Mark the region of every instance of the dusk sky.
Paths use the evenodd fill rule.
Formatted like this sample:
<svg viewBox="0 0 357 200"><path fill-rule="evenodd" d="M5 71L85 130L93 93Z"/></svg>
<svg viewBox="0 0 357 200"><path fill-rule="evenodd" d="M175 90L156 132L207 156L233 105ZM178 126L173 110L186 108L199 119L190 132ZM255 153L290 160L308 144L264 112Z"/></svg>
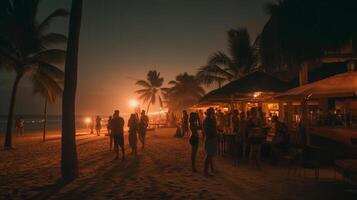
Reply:
<svg viewBox="0 0 357 200"><path fill-rule="evenodd" d="M252 42L261 30L268 17L263 7L269 0L117 0L108 0L104 1L92 0L85 0L83 3L84 9L81 33L77 98L77 114L110 114L115 109L119 109L123 112L131 112L127 102L136 96L134 91L139 88L134 84L137 79L145 79L148 70L157 69L165 79L165 84L180 73L187 72L193 75L200 66L204 65L209 55L217 50L226 50L226 31L232 28L245 27L250 31ZM16 112L20 114L29 114L42 113L43 98L33 96L28 80L24 79L20 84ZM7 114L10 90L13 79L13 72L0 71L0 89L1 95L0 114ZM69 9L71 0L43 0L40 9L40 18L46 15L52 10L60 7ZM54 29L66 33L68 20L63 20L54 24ZM60 104L50 106L50 114L56 114L60 109Z"/></svg>

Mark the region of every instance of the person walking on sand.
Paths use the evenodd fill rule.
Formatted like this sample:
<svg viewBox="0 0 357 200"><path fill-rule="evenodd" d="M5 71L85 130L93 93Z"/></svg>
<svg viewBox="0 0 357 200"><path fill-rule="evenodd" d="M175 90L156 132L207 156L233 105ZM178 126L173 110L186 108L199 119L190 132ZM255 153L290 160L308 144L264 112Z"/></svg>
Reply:
<svg viewBox="0 0 357 200"><path fill-rule="evenodd" d="M198 151L199 139L198 130L200 127L200 123L198 113L192 112L191 111L189 120L190 124L191 136L189 141L191 145L191 158L192 168L192 172L197 172L196 165L197 149Z"/></svg>
<svg viewBox="0 0 357 200"><path fill-rule="evenodd" d="M214 110L211 106L206 112L206 117L203 122L203 131L205 135L205 148L206 156L204 166L204 173L207 177L208 176L210 175L208 171L210 166L212 172L216 172L215 171L213 163L213 158L216 154L217 150L217 144L218 146L217 139L217 128Z"/></svg>
<svg viewBox="0 0 357 200"><path fill-rule="evenodd" d="M146 147L145 146L145 141L146 133L149 121L149 120L146 114L145 115L145 110L142 110L139 122L139 139L142 144L142 148Z"/></svg>
<svg viewBox="0 0 357 200"><path fill-rule="evenodd" d="M122 161L126 160L125 159L124 139L124 123L125 123L123 118L119 116L119 110L115 110L111 123L111 128L114 140L114 150L116 154L116 155L115 159L119 160L119 147L121 148L122 152Z"/></svg>
<svg viewBox="0 0 357 200"><path fill-rule="evenodd" d="M134 155L137 155L137 137L138 127L137 118L136 114L131 114L131 115L128 121L129 133L129 137L128 135L129 140L129 144L131 148L132 152L130 152Z"/></svg>
<svg viewBox="0 0 357 200"><path fill-rule="evenodd" d="M186 133L187 137L189 135L189 131L188 122L189 124L188 114L186 110L183 110L182 123L182 133L184 137Z"/></svg>
<svg viewBox="0 0 357 200"><path fill-rule="evenodd" d="M109 139L109 148L110 146L109 150L111 151L113 146L113 136L112 132L111 127L112 116L110 116L108 117L107 128Z"/></svg>
<svg viewBox="0 0 357 200"><path fill-rule="evenodd" d="M100 116L97 116L96 119L96 130L97 136L100 136L101 128L101 120L102 120Z"/></svg>

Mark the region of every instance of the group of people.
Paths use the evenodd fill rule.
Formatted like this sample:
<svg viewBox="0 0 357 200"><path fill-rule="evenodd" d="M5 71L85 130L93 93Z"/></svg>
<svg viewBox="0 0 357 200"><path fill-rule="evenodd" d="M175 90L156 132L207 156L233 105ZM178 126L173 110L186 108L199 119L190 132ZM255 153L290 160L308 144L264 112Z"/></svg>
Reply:
<svg viewBox="0 0 357 200"><path fill-rule="evenodd" d="M180 128L178 126L178 132L180 132L180 136L184 136L189 134L189 131L191 131L191 135L189 141L191 148L191 162L192 172L197 172L196 164L196 160L199 143L199 131L201 130L204 139L206 156L204 164L204 174L208 176L210 175L209 170L214 173L215 171L213 163L213 158L217 152L217 147L218 143L217 138L218 135L216 121L215 112L213 108L209 108L205 113L206 115L202 121L202 119L199 112L191 112L189 116L186 110L183 111L182 123Z"/></svg>
<svg viewBox="0 0 357 200"><path fill-rule="evenodd" d="M254 166L259 167L261 154L261 146L266 138L267 130L267 121L261 108L257 107L254 107L246 112L240 112L236 109L231 112L224 115L218 110L210 108L205 112L206 116L202 119L200 116L199 112L192 112L188 115L187 111L183 111L182 119L182 123L180 128L183 136L187 134L191 131L190 141L192 152L191 150L192 171L197 173L196 164L196 158L199 142L199 130L201 130L204 138L204 147L206 154L204 172L207 176L209 169L215 172L213 165L213 158L217 151L218 145L218 133L228 133L236 135L236 152L245 160L249 155L249 162ZM274 132L274 135L272 143L273 155L274 156L280 151L287 147L289 142L289 137L287 133L287 128L283 122L279 121L278 116L272 116L270 129ZM225 117L230 119L226 121L222 127L222 122Z"/></svg>
<svg viewBox="0 0 357 200"><path fill-rule="evenodd" d="M123 118L119 114L119 110L115 110L113 116L109 116L108 121L107 128L108 130L110 150L112 150L114 141L114 150L116 154L115 159L119 159L119 146L122 152L122 160L125 160L124 136L124 127L125 123ZM146 132L149 122L148 118L143 109L140 116L136 113L131 114L127 124L129 128L129 136L128 134L130 148L133 155L137 155L137 139L138 137L144 149L145 145L145 140Z"/></svg>

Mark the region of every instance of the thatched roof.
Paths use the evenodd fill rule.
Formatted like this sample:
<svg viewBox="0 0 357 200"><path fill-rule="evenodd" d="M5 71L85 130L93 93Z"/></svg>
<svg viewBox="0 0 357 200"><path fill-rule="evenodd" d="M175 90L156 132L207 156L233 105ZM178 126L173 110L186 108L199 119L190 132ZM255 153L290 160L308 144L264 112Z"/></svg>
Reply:
<svg viewBox="0 0 357 200"><path fill-rule="evenodd" d="M248 97L251 93L259 92L267 94L271 96L278 93L283 92L293 87L290 83L284 82L273 76L264 72L258 71L249 74L235 81L229 83L221 88L214 90L210 92L201 99L200 103L209 102L229 102L233 99L243 99Z"/></svg>

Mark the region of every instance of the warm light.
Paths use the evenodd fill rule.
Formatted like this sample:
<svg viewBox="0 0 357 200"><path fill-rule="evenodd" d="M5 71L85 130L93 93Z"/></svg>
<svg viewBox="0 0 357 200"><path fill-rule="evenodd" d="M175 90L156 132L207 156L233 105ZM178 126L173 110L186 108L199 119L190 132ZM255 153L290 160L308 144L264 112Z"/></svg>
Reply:
<svg viewBox="0 0 357 200"><path fill-rule="evenodd" d="M85 123L88 124L92 122L90 121L92 121L90 117L86 117L84 120Z"/></svg>
<svg viewBox="0 0 357 200"><path fill-rule="evenodd" d="M135 99L133 99L129 101L129 105L133 108L135 108L139 106L139 104L137 100Z"/></svg>
<svg viewBox="0 0 357 200"><path fill-rule="evenodd" d="M261 94L261 92L254 92L253 97L256 98L260 96Z"/></svg>

